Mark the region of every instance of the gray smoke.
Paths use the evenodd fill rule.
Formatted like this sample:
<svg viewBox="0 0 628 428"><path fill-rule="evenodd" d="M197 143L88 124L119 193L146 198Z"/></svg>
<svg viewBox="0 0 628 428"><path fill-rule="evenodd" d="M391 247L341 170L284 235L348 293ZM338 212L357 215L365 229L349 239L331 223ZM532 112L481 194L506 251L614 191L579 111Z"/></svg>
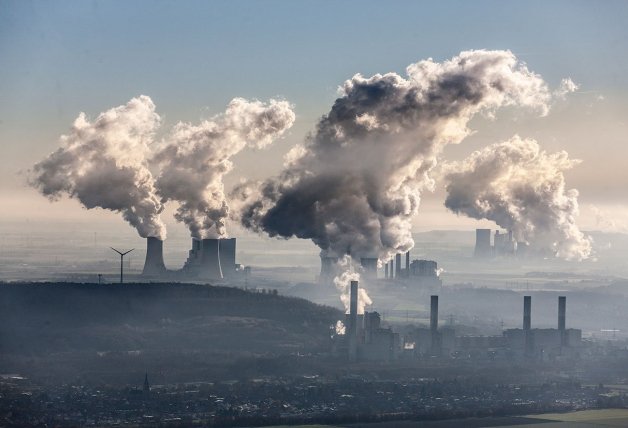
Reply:
<svg viewBox="0 0 628 428"><path fill-rule="evenodd" d="M563 171L571 168L580 161L570 159L565 151L550 154L541 150L537 141L516 136L507 141L489 146L470 155L465 161L448 164L445 175L447 194L445 206L454 212L474 218L492 220L504 229L512 230L516 240L528 242L533 249L545 252L549 251L561 258L582 260L591 255L591 240L580 231L576 223L578 212L578 193L576 189L566 190Z"/></svg>
<svg viewBox="0 0 628 428"><path fill-rule="evenodd" d="M65 194L78 200L86 209L99 208L122 213L124 219L137 229L139 236L165 238L166 230L159 216L163 209L163 205L155 194L154 181L147 164L149 145L161 120L155 111L155 106L148 96L140 96L130 100L127 104L102 112L92 123L83 112L76 119L69 133L60 138L61 147L33 167L29 174L29 183L50 199L56 200Z"/></svg>
<svg viewBox="0 0 628 428"><path fill-rule="evenodd" d="M226 236L225 222L229 215L229 206L225 195L223 177L234 167L229 159L247 146L258 148L265 147L291 127L296 117L288 102L272 100L266 103L235 98L230 103L224 113L196 125L185 123L178 123L162 148L157 152L153 160L161 171L156 182L158 192L164 202L172 200L180 203L174 217L188 226L193 238L214 238Z"/></svg>
<svg viewBox="0 0 628 428"><path fill-rule="evenodd" d="M433 181L429 174L444 146L461 142L470 132L467 126L470 119L479 112L491 116L499 107L512 105L533 107L543 114L547 113L551 95L544 81L516 59L510 51L493 51L480 50L463 52L450 60L439 63L429 59L407 66L405 78L395 73L379 74L367 78L357 74L343 84L341 93L328 114L321 118L312 136L302 145L297 147L287 155L284 169L279 176L256 185L242 186L233 193L246 200L240 213L243 226L278 237L310 239L327 254L342 255L348 253L358 257L377 257L384 260L396 253L408 251L413 245L410 220L417 211L422 191L433 187Z"/></svg>

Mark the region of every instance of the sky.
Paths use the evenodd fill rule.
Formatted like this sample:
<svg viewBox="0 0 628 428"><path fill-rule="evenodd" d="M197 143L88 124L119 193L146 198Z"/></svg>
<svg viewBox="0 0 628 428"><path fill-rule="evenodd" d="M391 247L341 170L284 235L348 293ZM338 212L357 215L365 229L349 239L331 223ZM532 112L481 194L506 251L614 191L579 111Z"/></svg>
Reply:
<svg viewBox="0 0 628 428"><path fill-rule="evenodd" d="M117 214L82 209L76 201L66 199L53 204L26 185L25 171L53 151L80 111L91 117L141 94L151 96L167 128L182 120L195 122L221 112L234 96L264 100L273 97L293 102L297 120L285 137L265 150L245 150L234 158L234 170L225 178L228 188L242 178L260 179L277 174L289 149L304 139L338 96L338 86L358 72L366 76L392 71L403 74L406 66L428 57L440 62L468 49L509 49L554 88L567 76L579 85L578 91L555 103L547 117L505 109L495 119L477 118L470 123L475 135L443 152L447 160L459 160L482 147L508 139L515 134L536 139L546 151L566 150L582 163L566 173L568 187L578 189L581 212L578 222L583 229L601 229L628 232L628 168L624 167L628 151L628 1L539 1L517 2L487 1L339 1L132 1L0 1L0 221L28 219L41 222L72 219L122 222ZM451 214L442 206L446 195L438 182L435 193L423 195L422 205L412 225L416 231L436 229L466 229L495 226L491 222L473 220ZM172 204L163 217L170 227L184 228L172 220Z"/></svg>

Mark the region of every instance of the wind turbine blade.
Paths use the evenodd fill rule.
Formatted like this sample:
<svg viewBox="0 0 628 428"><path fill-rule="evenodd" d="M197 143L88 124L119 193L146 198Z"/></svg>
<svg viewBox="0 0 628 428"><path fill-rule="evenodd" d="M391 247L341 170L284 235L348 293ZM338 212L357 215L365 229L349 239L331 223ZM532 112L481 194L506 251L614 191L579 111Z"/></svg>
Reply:
<svg viewBox="0 0 628 428"><path fill-rule="evenodd" d="M116 249L112 247L109 247L116 252L121 255L123 255L121 252Z"/></svg>

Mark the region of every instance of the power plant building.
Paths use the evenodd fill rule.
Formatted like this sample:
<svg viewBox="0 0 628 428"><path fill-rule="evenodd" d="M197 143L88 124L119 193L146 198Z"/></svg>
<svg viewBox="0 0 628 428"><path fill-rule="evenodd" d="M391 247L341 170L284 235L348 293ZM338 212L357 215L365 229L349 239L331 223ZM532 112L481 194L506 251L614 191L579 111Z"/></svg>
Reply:
<svg viewBox="0 0 628 428"><path fill-rule="evenodd" d="M234 276L237 270L236 257L236 238L211 238L202 240L192 239L192 248L189 252L188 258L183 268L183 273L187 276L194 278L205 279L214 279L230 278Z"/></svg>

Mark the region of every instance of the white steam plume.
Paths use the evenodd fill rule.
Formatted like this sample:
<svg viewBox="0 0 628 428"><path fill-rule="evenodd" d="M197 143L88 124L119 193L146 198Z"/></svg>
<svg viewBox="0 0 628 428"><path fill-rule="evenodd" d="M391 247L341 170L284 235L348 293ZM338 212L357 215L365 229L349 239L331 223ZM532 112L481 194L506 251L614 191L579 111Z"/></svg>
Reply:
<svg viewBox="0 0 628 428"><path fill-rule="evenodd" d="M229 215L229 205L225 196L223 178L234 167L229 159L247 146L262 148L268 145L291 127L296 117L289 102L272 100L267 103L236 98L229 103L225 112L199 124L178 123L164 145L152 159L162 170L156 182L158 192L164 202L172 200L180 203L174 217L188 226L193 238L213 238L226 236L225 222Z"/></svg>
<svg viewBox="0 0 628 428"><path fill-rule="evenodd" d="M351 265L352 261L350 256L346 255L337 262L337 267L343 271L334 278L333 282L340 293L340 299L345 308L345 312L349 314L350 306L350 285L351 281L360 281L360 277L359 273L355 272L351 269ZM358 314L363 314L365 311L365 307L371 305L372 301L366 290L362 285L358 289Z"/></svg>
<svg viewBox="0 0 628 428"><path fill-rule="evenodd" d="M377 74L368 78L358 74L344 83L341 95L335 102L328 114L321 118L311 138L288 154L282 174L261 184L241 187L233 194L245 199L240 219L245 227L279 237L311 239L326 254L341 256L348 252L356 258L376 256L385 261L394 254L407 251L414 245L411 234L411 217L417 213L422 191L434 187L430 174L444 146L461 142L470 132L467 126L470 119L479 112L491 116L499 107L513 105L530 107L545 115L552 97L544 81L525 67L510 51L464 51L450 60L439 63L429 59L407 66L405 78L395 73Z"/></svg>
<svg viewBox="0 0 628 428"><path fill-rule="evenodd" d="M515 136L511 140L489 146L470 155L466 160L449 164L445 169L447 196L445 204L451 211L477 219L490 219L503 228L512 231L517 240L528 242L533 250L552 253L561 258L583 260L591 255L591 239L582 233L575 222L578 212L578 193L576 189L566 190L563 172L580 162L570 159L565 151L549 154L541 149L536 141Z"/></svg>
<svg viewBox="0 0 628 428"><path fill-rule="evenodd" d="M144 95L130 100L127 104L102 112L92 123L83 112L76 119L69 133L60 138L61 147L33 167L29 174L29 183L52 200L56 200L64 194L76 199L87 209L98 207L116 212L121 212L125 220L138 230L139 236L165 239L166 229L159 216L163 209L163 205L155 194L154 181L147 164L149 145L160 122L160 118L151 99Z"/></svg>

